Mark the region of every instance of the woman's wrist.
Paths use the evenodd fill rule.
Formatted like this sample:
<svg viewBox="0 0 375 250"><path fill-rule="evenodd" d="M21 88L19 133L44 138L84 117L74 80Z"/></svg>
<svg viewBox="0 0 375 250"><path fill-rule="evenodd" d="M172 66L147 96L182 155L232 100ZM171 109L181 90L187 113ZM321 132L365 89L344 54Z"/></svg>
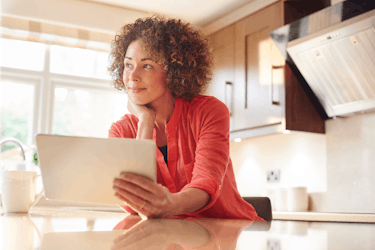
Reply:
<svg viewBox="0 0 375 250"><path fill-rule="evenodd" d="M208 203L210 198L209 194L205 191L201 189L195 188L190 188L180 192L172 194L173 202L173 206L171 210L172 215L179 215L193 212L198 210L202 208Z"/></svg>
<svg viewBox="0 0 375 250"><path fill-rule="evenodd" d="M152 121L149 119L142 119L144 120L139 120L138 124L138 128L137 135L136 139L153 139L153 135L154 121Z"/></svg>

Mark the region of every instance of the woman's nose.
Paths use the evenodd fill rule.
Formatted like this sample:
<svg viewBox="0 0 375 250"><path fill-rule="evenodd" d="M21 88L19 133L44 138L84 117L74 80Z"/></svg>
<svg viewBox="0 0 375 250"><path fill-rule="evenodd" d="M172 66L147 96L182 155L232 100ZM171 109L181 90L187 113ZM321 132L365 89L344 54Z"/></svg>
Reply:
<svg viewBox="0 0 375 250"><path fill-rule="evenodd" d="M134 69L133 67L131 71L130 69L129 76L129 80L134 81L138 81L140 79L140 75L139 72L140 74L138 67L134 67Z"/></svg>

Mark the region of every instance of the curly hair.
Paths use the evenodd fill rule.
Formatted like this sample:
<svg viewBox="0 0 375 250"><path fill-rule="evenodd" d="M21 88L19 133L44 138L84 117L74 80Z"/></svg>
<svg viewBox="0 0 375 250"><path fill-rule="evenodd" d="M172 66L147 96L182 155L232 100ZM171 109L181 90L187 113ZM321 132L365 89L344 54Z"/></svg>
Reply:
<svg viewBox="0 0 375 250"><path fill-rule="evenodd" d="M200 31L193 28L190 24L174 19L168 19L158 16L154 16L142 19L137 19L134 23L125 25L118 33L112 43L110 57L112 63L109 69L115 88L120 90L125 89L123 81L124 61L127 49L131 42L138 40L143 41L147 49L155 58L157 62L162 64L166 75L167 85L174 97L179 97L188 100L203 92L211 79L212 71L212 56L207 39L204 39Z"/></svg>

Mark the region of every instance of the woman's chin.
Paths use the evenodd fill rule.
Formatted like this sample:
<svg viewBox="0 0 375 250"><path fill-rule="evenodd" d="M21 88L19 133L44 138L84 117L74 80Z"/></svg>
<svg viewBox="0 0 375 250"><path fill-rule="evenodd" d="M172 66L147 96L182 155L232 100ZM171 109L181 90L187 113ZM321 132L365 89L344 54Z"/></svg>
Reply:
<svg viewBox="0 0 375 250"><path fill-rule="evenodd" d="M137 101L136 102L132 102L135 104L141 106L146 106L149 104L147 102Z"/></svg>
<svg viewBox="0 0 375 250"><path fill-rule="evenodd" d="M129 96L133 104L143 106L147 104L148 102L144 100L137 98L136 98Z"/></svg>

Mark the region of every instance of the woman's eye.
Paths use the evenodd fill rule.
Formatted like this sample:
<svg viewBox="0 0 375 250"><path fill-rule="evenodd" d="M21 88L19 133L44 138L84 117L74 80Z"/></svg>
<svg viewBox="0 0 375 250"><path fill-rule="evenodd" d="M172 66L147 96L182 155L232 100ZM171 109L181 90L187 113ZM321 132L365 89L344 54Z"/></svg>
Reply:
<svg viewBox="0 0 375 250"><path fill-rule="evenodd" d="M128 68L132 67L132 65L128 63L127 64L126 62L125 67Z"/></svg>
<svg viewBox="0 0 375 250"><path fill-rule="evenodd" d="M153 67L151 65L147 64L146 65L145 63L144 68L148 68L151 69Z"/></svg>

